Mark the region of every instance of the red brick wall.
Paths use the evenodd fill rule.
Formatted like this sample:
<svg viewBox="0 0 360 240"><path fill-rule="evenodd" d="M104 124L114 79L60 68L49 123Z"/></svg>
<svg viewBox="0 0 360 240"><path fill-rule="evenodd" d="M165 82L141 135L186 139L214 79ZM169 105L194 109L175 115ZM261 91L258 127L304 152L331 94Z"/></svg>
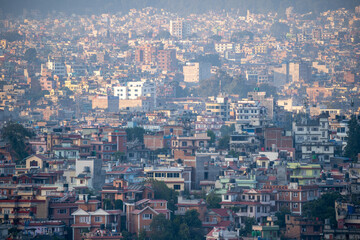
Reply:
<svg viewBox="0 0 360 240"><path fill-rule="evenodd" d="M160 149L165 147L164 143L164 139L163 136L159 135L144 135L144 143L146 148L153 150Z"/></svg>

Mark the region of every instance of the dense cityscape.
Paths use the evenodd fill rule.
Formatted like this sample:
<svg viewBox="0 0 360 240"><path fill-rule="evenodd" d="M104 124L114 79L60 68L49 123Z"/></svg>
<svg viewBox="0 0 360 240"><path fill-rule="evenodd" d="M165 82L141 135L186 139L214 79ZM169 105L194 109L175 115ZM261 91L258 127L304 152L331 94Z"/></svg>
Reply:
<svg viewBox="0 0 360 240"><path fill-rule="evenodd" d="M193 12L184 13L184 3L178 11L159 4L141 4L118 11L109 2L98 11L84 7L84 13L54 8L46 10L20 6L24 1L0 3L0 239L109 240L131 239L144 240L189 239L224 240L257 239L265 240L360 239L360 144L360 1L329 1L329 7L319 0L315 11L295 5L283 5L289 1L283 0L278 9L261 7L262 1L231 7L201 8L203 3L193 0ZM81 3L74 0L74 9Z"/></svg>

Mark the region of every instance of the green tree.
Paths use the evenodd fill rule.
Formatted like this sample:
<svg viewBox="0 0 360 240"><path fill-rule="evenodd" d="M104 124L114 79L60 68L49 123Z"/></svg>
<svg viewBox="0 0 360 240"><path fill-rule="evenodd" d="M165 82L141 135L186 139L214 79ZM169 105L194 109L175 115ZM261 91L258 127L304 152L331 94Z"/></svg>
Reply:
<svg viewBox="0 0 360 240"><path fill-rule="evenodd" d="M251 217L253 218L247 217L245 220L245 225L244 227L240 229L240 236L249 236L251 234L252 230L252 226L256 224L256 222L255 218Z"/></svg>
<svg viewBox="0 0 360 240"><path fill-rule="evenodd" d="M190 234L190 238L181 238L184 239L193 239L195 240L200 239L198 240L203 239L203 235L201 233L202 222L201 221L199 218L199 214L195 209L186 211L184 218L184 224L185 224L189 227L181 226L180 224L180 228L179 235L187 235L188 233Z"/></svg>
<svg viewBox="0 0 360 240"><path fill-rule="evenodd" d="M154 195L155 199L160 199L168 201L168 209L172 211L175 211L176 207L178 193L173 189L170 189L163 181L159 181L151 179L150 182L154 191Z"/></svg>
<svg viewBox="0 0 360 240"><path fill-rule="evenodd" d="M213 66L221 66L221 63L220 58L218 54L208 54L204 55L200 55L196 58L191 61L192 62L204 62L209 63Z"/></svg>
<svg viewBox="0 0 360 240"><path fill-rule="evenodd" d="M360 153L360 126L358 121L357 120L355 115L352 115L352 116L348 124L349 131L348 132L348 137L347 144L345 148L345 152L344 154L345 156L350 158L352 161L357 162L358 157L358 153Z"/></svg>
<svg viewBox="0 0 360 240"><path fill-rule="evenodd" d="M277 226L278 224L280 228L284 228L286 227L285 220L285 216L286 214L290 214L291 213L289 209L290 208L282 207L279 211L275 213L275 216L279 219L276 222Z"/></svg>
<svg viewBox="0 0 360 240"><path fill-rule="evenodd" d="M214 192L213 191L209 193L206 198L206 202L209 208L220 208L221 206L220 207L220 202L222 201L221 197Z"/></svg>
<svg viewBox="0 0 360 240"><path fill-rule="evenodd" d="M322 195L321 197L316 200L311 201L304 204L303 210L304 212L304 216L311 218L318 218L323 221L325 221L325 219L330 219L330 223L334 228L336 225L335 206L335 202L336 200L341 198L341 197L340 193L336 192L330 192L332 193L327 193Z"/></svg>
<svg viewBox="0 0 360 240"><path fill-rule="evenodd" d="M174 239L180 239L178 240L189 239L199 240L203 239L202 231L201 230L202 224L199 218L199 213L195 210L187 210L184 216L175 216L172 220L172 230L174 235Z"/></svg>
<svg viewBox="0 0 360 240"><path fill-rule="evenodd" d="M231 39L232 42L241 42L243 40L248 40L252 41L254 37L254 34L252 32L248 31L245 30L245 31L236 32L232 34Z"/></svg>
<svg viewBox="0 0 360 240"><path fill-rule="evenodd" d="M207 136L211 138L210 139L209 144L211 145L215 143L216 136L214 132L211 130L207 130Z"/></svg>
<svg viewBox="0 0 360 240"><path fill-rule="evenodd" d="M220 35L213 35L208 38L212 39L217 42L220 42L222 38Z"/></svg>
<svg viewBox="0 0 360 240"><path fill-rule="evenodd" d="M123 208L123 201L119 199L115 200L115 209L119 209L122 210Z"/></svg>
<svg viewBox="0 0 360 240"><path fill-rule="evenodd" d="M11 31L9 32L5 32L0 35L0 39L5 39L10 42L16 41L20 41L24 39L25 38L16 31Z"/></svg>
<svg viewBox="0 0 360 240"><path fill-rule="evenodd" d="M111 200L109 199L103 199L104 210L112 210L113 208L113 204Z"/></svg>
<svg viewBox="0 0 360 240"><path fill-rule="evenodd" d="M280 22L275 22L270 28L270 32L272 35L273 36L277 38L284 38L285 36L289 31L289 26L287 24Z"/></svg>
<svg viewBox="0 0 360 240"><path fill-rule="evenodd" d="M166 217L164 214L161 214L154 216L152 221L150 225L151 230L152 230L151 234L151 238L155 240L164 240L171 239L173 238L172 229L172 224L170 220L166 219Z"/></svg>
<svg viewBox="0 0 360 240"><path fill-rule="evenodd" d="M30 63L34 63L37 59L37 52L35 48L31 48L27 49L24 55L24 60L28 61Z"/></svg>
<svg viewBox="0 0 360 240"><path fill-rule="evenodd" d="M133 141L137 139L142 143L144 142L144 136L145 132L144 128L139 127L136 127L132 128L126 128L127 137L127 141Z"/></svg>
<svg viewBox="0 0 360 240"><path fill-rule="evenodd" d="M132 234L127 231L122 231L121 233L123 238L121 239L128 240L133 240L133 238Z"/></svg>
<svg viewBox="0 0 360 240"><path fill-rule="evenodd" d="M113 155L115 161L119 160L121 162L126 162L126 157L124 152L116 151Z"/></svg>
<svg viewBox="0 0 360 240"><path fill-rule="evenodd" d="M193 209L194 210L190 210L186 211L184 218L184 221L189 227L194 228L201 228L202 224L199 218L199 212L198 214L197 210Z"/></svg>
<svg viewBox="0 0 360 240"><path fill-rule="evenodd" d="M189 226L187 224L183 223L182 223L179 228L179 232L178 235L180 239L192 239L191 237L190 230Z"/></svg>
<svg viewBox="0 0 360 240"><path fill-rule="evenodd" d="M156 39L169 39L171 36L169 32L167 31L161 31L157 34Z"/></svg>
<svg viewBox="0 0 360 240"><path fill-rule="evenodd" d="M224 125L220 128L221 136L223 137L227 135L231 135L235 130L235 125L233 124L229 125L231 126L225 125Z"/></svg>
<svg viewBox="0 0 360 240"><path fill-rule="evenodd" d="M137 239L140 240L145 240L146 238L146 233L145 229L142 229L139 233L139 234Z"/></svg>
<svg viewBox="0 0 360 240"><path fill-rule="evenodd" d="M1 133L1 135L3 139L7 141L10 145L11 150L15 157L17 165L18 164L23 164L25 158L29 155L26 149L26 139L30 138L34 136L35 136L34 132L25 128L24 126L18 123L10 122L9 122L2 128Z"/></svg>
<svg viewBox="0 0 360 240"><path fill-rule="evenodd" d="M225 136L221 138L220 137L219 144L219 148L222 149L229 149L230 145L230 137L231 136L227 135Z"/></svg>

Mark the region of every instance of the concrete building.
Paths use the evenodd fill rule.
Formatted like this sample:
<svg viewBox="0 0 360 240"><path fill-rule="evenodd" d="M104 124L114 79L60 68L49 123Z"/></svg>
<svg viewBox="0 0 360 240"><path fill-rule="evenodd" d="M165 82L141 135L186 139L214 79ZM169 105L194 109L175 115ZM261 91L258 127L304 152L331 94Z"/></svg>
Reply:
<svg viewBox="0 0 360 240"><path fill-rule="evenodd" d="M122 100L131 99L137 99L141 97L150 97L154 98L155 101L156 99L156 85L154 82L146 81L131 81L133 82L129 82L124 86L120 86L114 87L114 96L115 96Z"/></svg>
<svg viewBox="0 0 360 240"><path fill-rule="evenodd" d="M191 171L192 170L181 167L177 168L176 167L164 168L166 167L158 168L151 167L149 168L145 168L144 171L146 173L146 177L150 179L154 179L159 181L163 181L168 187L175 190L176 191L184 191L185 189L189 191L191 190L191 180L189 177L191 173Z"/></svg>
<svg viewBox="0 0 360 240"><path fill-rule="evenodd" d="M191 28L190 23L184 20L180 19L175 19L177 20L171 20L170 23L170 27L169 31L171 35L180 39L186 38L187 37L191 35Z"/></svg>
<svg viewBox="0 0 360 240"><path fill-rule="evenodd" d="M203 80L207 79L211 77L211 65L208 63L203 63L195 62L193 63L186 63L185 67L184 65L183 67L184 81L187 82L191 82L196 83Z"/></svg>
<svg viewBox="0 0 360 240"><path fill-rule="evenodd" d="M293 133L296 152L296 158L301 159L308 158L313 155L315 155L321 161L329 160L334 153L334 149L333 144L329 144L329 125L328 116L325 114L321 114L318 118L314 119L309 119L305 117L300 118L293 122ZM304 149L304 153L302 152Z"/></svg>
<svg viewBox="0 0 360 240"><path fill-rule="evenodd" d="M277 192L275 195L275 210L278 211L284 207L288 208L293 214L299 215L303 214L303 208L304 204L310 201L315 200L320 197L319 187L316 185L299 186L299 183L292 182L288 185L265 185L263 189L270 189L275 190L275 188Z"/></svg>
<svg viewBox="0 0 360 240"><path fill-rule="evenodd" d="M159 50L157 56L157 65L158 69L162 71L171 72L177 70L177 66L176 51L175 49L165 49L163 50Z"/></svg>
<svg viewBox="0 0 360 240"><path fill-rule="evenodd" d="M82 187L84 186L93 189L101 189L102 186L105 181L105 175L102 171L102 160L95 157L92 158L82 159L76 159L76 164L75 162L76 170L76 183L75 187Z"/></svg>
<svg viewBox="0 0 360 240"><path fill-rule="evenodd" d="M308 63L304 62L302 62L296 63L292 62L288 64L289 71L288 69L289 77L289 81L292 82L298 82L299 80L303 80L306 82L308 82L311 78L311 69Z"/></svg>
<svg viewBox="0 0 360 240"><path fill-rule="evenodd" d="M234 47L233 43L219 42L220 43L215 43L214 47L216 52L220 53L224 53L226 51L232 51Z"/></svg>
<svg viewBox="0 0 360 240"><path fill-rule="evenodd" d="M236 121L242 124L248 124L252 126L261 126L265 125L267 113L267 109L264 107L260 106L260 102L258 101L252 101L245 100L241 101L236 102L234 106Z"/></svg>
<svg viewBox="0 0 360 240"><path fill-rule="evenodd" d="M227 97L221 96L217 96L219 97L210 97L208 101L206 103L206 113L209 114L219 116L221 117L223 121L228 121L230 116L230 109L229 100Z"/></svg>
<svg viewBox="0 0 360 240"><path fill-rule="evenodd" d="M52 75L55 75L59 77L63 77L67 76L67 71L65 63L63 61L55 59L51 60L49 59L47 63L46 62L46 66L50 71L51 69Z"/></svg>
<svg viewBox="0 0 360 240"><path fill-rule="evenodd" d="M294 239L298 240L307 239L321 239L323 231L323 222L318 220L308 219L303 217L290 215L286 215L285 217L286 229L284 236L287 239Z"/></svg>
<svg viewBox="0 0 360 240"><path fill-rule="evenodd" d="M156 62L157 55L158 49L157 47L150 44L146 44L146 45L139 46L135 51L135 61L139 63L150 64L155 64Z"/></svg>

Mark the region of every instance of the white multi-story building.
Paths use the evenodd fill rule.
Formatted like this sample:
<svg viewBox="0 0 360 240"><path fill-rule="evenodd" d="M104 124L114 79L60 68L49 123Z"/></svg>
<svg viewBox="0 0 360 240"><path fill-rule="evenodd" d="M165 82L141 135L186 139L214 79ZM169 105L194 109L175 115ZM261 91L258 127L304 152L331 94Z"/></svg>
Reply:
<svg viewBox="0 0 360 240"><path fill-rule="evenodd" d="M93 189L101 189L102 184L105 182L105 174L102 170L102 160L95 157L90 158L90 157L86 159L76 159L75 166L76 187L86 186Z"/></svg>
<svg viewBox="0 0 360 240"><path fill-rule="evenodd" d="M256 101L244 100L242 101L238 101L236 104L235 102L233 107L235 111L235 114L237 122L244 124L249 124L253 126L262 126L265 122L267 111L265 107L261 106L259 101Z"/></svg>
<svg viewBox="0 0 360 240"><path fill-rule="evenodd" d="M211 77L211 65L208 63L204 63L194 62L192 63L188 63L184 66L183 67L184 81L187 82L198 82Z"/></svg>
<svg viewBox="0 0 360 240"><path fill-rule="evenodd" d="M233 50L234 46L233 43L219 42L220 43L215 43L215 51L219 53L224 53L225 51L229 51Z"/></svg>
<svg viewBox="0 0 360 240"><path fill-rule="evenodd" d="M170 23L170 33L172 36L180 38L180 39L185 38L191 35L191 27L189 23L181 19L176 19L178 20L171 20Z"/></svg>
<svg viewBox="0 0 360 240"><path fill-rule="evenodd" d="M246 218L255 218L258 223L265 223L268 216L274 213L275 201L271 200L272 190L266 189L257 190L253 189L247 189L240 192L232 191L230 190L225 194L222 195L222 200L221 205L226 208L235 206L239 208L239 210L237 214L239 218L239 222L242 226L245 222Z"/></svg>
<svg viewBox="0 0 360 240"><path fill-rule="evenodd" d="M219 97L209 97L209 100L205 103L206 107L206 114L209 115L220 116L224 122L229 120L230 112L229 100L228 97L225 97L221 95L217 96Z"/></svg>
<svg viewBox="0 0 360 240"><path fill-rule="evenodd" d="M154 82L144 81L135 81L133 82L129 82L125 85L127 86L122 86L114 87L114 96L118 96L120 100L133 100L138 99L143 97L147 97L153 100L155 105L156 105L156 85Z"/></svg>
<svg viewBox="0 0 360 240"><path fill-rule="evenodd" d="M316 156L320 161L329 160L330 157L334 156L334 144L329 142L329 123L327 114L322 114L316 119L309 119L304 117L293 122L293 134L295 142L296 157L301 159L310 158Z"/></svg>
<svg viewBox="0 0 360 240"><path fill-rule="evenodd" d="M65 77L67 74L66 66L63 62L55 60L52 60L48 59L50 60L46 63L46 67L53 72L52 73L52 74L60 77Z"/></svg>

